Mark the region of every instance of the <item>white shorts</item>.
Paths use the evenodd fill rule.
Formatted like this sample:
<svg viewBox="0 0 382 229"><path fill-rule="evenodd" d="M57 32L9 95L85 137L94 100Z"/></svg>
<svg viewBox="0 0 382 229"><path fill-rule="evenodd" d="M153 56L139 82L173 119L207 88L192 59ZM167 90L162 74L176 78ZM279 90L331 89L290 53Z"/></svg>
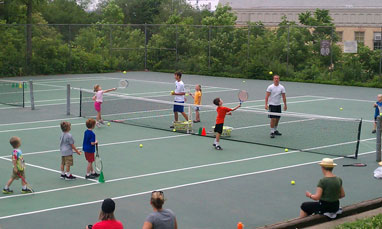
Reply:
<svg viewBox="0 0 382 229"><path fill-rule="evenodd" d="M194 111L199 111L200 109L200 107L196 106L194 107Z"/></svg>

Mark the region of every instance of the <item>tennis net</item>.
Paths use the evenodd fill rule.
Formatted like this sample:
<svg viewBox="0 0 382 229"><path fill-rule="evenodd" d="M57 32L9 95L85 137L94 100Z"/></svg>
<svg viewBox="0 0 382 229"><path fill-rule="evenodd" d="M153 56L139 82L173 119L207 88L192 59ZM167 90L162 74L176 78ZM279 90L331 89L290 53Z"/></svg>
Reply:
<svg viewBox="0 0 382 229"><path fill-rule="evenodd" d="M232 113L232 115L226 117L224 125L226 127L221 138L228 140L289 149L335 156L353 157L356 158L358 154L359 143L362 120L295 113L272 114L281 116L278 129L283 134L274 138L270 138L270 131L268 115L272 113L245 106L245 102L242 107ZM108 93L104 95L104 101L102 105L102 116L104 120L168 131L185 132L189 128L189 134L199 134L202 127L206 128L207 136L214 137L213 128L215 124L216 114L216 106L202 105L200 108L201 123L181 122L172 127L174 118L173 109L174 102L146 98L123 95L115 93ZM96 113L93 100L94 92L82 89L80 95L80 116L85 117L95 117ZM196 106L192 104L184 104L185 112L190 114ZM181 114L178 120L184 120ZM236 106L236 104L227 106Z"/></svg>
<svg viewBox="0 0 382 229"><path fill-rule="evenodd" d="M0 103L3 104L15 106L20 106L24 107L25 105L25 91L24 93L26 83L22 81L0 80Z"/></svg>

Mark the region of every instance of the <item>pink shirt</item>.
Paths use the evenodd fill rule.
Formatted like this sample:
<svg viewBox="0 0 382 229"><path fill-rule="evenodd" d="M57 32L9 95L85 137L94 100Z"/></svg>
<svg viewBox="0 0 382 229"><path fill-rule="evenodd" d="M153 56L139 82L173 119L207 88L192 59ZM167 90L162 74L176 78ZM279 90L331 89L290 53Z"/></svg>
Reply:
<svg viewBox="0 0 382 229"><path fill-rule="evenodd" d="M120 221L116 220L105 220L103 221L97 222L97 223L93 225L92 229L123 229L123 225Z"/></svg>
<svg viewBox="0 0 382 229"><path fill-rule="evenodd" d="M100 90L95 93L96 100L94 101L102 103L103 101L103 95L104 91L102 90Z"/></svg>

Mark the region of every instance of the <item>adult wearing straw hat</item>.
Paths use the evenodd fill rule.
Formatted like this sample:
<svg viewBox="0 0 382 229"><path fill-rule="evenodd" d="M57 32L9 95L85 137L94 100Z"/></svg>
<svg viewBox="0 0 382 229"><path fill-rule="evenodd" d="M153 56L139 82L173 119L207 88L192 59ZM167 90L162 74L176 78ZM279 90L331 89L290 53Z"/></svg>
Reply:
<svg viewBox="0 0 382 229"><path fill-rule="evenodd" d="M313 194L306 190L306 197L316 201L310 202L306 202L302 203L300 213L300 218L305 217L309 215L316 214L322 214L327 216L331 218L335 218L338 214L342 213L340 206L339 199L344 198L345 194L342 184L342 179L333 174L332 171L336 165L332 159L328 158L324 158L319 164L321 167L322 172L324 176L318 183L316 191L317 192Z"/></svg>

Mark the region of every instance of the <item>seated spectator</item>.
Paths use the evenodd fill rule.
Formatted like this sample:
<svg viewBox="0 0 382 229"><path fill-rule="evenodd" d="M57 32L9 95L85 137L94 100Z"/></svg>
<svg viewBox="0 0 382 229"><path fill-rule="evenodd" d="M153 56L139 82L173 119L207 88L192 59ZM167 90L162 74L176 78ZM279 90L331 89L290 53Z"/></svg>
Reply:
<svg viewBox="0 0 382 229"><path fill-rule="evenodd" d="M151 197L150 203L153 208L154 212L148 215L144 223L143 228L144 229L177 229L177 223L175 215L170 209L163 209L162 207L165 201L163 192L161 191L153 191Z"/></svg>
<svg viewBox="0 0 382 229"><path fill-rule="evenodd" d="M322 172L324 176L318 183L315 195L306 190L306 197L316 201L312 202L305 202L301 204L300 218L305 217L309 215L316 214L322 214L327 216L331 218L335 218L337 214L343 213L340 207L339 199L344 198L345 194L342 184L342 179L338 177L331 172L336 165L331 158L324 158L319 164L321 167Z"/></svg>
<svg viewBox="0 0 382 229"><path fill-rule="evenodd" d="M112 199L108 198L103 201L99 217L100 222L98 222L93 225L88 225L87 224L86 229L123 229L123 224L119 221L115 219L114 213L115 207L115 203Z"/></svg>

